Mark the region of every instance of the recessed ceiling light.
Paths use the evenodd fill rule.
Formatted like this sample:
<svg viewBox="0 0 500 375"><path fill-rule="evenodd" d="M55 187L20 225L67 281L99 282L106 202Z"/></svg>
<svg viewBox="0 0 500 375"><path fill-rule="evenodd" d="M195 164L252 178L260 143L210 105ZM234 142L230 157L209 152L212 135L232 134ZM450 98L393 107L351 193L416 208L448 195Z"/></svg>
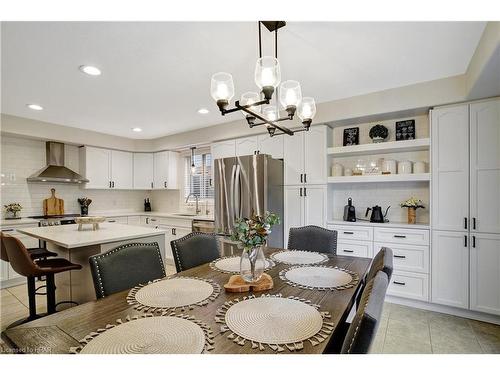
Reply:
<svg viewBox="0 0 500 375"><path fill-rule="evenodd" d="M134 127L133 129L132 127L132 131L137 132L142 132L142 129L138 127Z"/></svg>
<svg viewBox="0 0 500 375"><path fill-rule="evenodd" d="M43 107L37 104L27 104L27 107L33 110L39 111L43 110Z"/></svg>
<svg viewBox="0 0 500 375"><path fill-rule="evenodd" d="M209 112L209 110L205 108L200 108L198 111L199 114L208 114Z"/></svg>
<svg viewBox="0 0 500 375"><path fill-rule="evenodd" d="M81 71L86 74L94 76L98 76L101 75L101 70L96 67L88 65L83 65L79 67L80 71Z"/></svg>

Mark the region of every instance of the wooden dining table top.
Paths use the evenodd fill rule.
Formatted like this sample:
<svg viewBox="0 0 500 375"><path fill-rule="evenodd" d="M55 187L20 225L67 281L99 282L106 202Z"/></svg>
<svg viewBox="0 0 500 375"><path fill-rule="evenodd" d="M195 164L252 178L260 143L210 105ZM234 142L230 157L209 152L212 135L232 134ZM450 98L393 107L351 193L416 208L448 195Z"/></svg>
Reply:
<svg viewBox="0 0 500 375"><path fill-rule="evenodd" d="M223 287L231 275L214 270L206 264L175 274L180 276L210 279L219 284L222 290L216 299L204 306L197 306L185 312L210 325L214 335L214 349L206 353L223 354L250 354L277 353L265 345L265 351L253 350L249 344L241 346L226 337L230 332L220 332L220 324L215 321L216 310L227 301L253 294L257 296L264 294L280 294L284 297L294 296L307 299L320 306L320 311L328 311L332 316L327 321L335 324L335 329L325 341L315 346L306 341L302 350L291 352L287 350L280 353L322 354L330 341L343 339L340 330L341 323L345 321L353 305L360 284L344 290L310 290L292 286L281 280L278 275L280 271L291 266L277 262L275 267L265 272L273 278L274 288L265 292L226 293ZM28 353L57 354L69 353L69 348L81 345L79 341L91 332L114 323L118 320L142 314L125 301L130 290L125 290L95 301L90 302L14 327L2 332L3 339L20 352ZM358 274L361 280L368 268L372 259L366 258L330 255L328 261L320 265L334 266L347 269ZM269 248L264 250L266 257L284 249Z"/></svg>

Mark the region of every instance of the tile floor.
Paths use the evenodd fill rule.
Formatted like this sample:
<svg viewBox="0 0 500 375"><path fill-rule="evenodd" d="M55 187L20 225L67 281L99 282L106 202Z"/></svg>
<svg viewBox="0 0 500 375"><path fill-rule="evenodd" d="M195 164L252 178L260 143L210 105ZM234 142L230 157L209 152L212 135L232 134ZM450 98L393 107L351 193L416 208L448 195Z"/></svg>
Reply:
<svg viewBox="0 0 500 375"><path fill-rule="evenodd" d="M380 354L404 353L408 354L417 353L441 353L445 354L460 353L500 353L500 326L468 319L393 304L385 303L381 322L370 352ZM28 306L26 286L22 285L1 290L0 321L2 331L11 323L28 315ZM46 311L45 304L45 296L37 296L37 311L42 312ZM175 273L175 268L167 266L167 274Z"/></svg>

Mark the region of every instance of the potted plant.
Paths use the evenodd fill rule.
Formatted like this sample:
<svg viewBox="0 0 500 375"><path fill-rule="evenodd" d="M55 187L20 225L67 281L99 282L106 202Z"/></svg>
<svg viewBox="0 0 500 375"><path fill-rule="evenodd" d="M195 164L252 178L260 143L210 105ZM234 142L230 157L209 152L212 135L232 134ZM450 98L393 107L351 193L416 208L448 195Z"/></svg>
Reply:
<svg viewBox="0 0 500 375"><path fill-rule="evenodd" d="M370 137L374 143L376 143L383 142L388 136L388 129L384 126L380 124L377 124L370 129L369 134Z"/></svg>
<svg viewBox="0 0 500 375"><path fill-rule="evenodd" d="M18 203L11 203L9 204L4 206L6 213L6 219L20 219L20 215L19 217L18 214L22 209L22 206Z"/></svg>
<svg viewBox="0 0 500 375"><path fill-rule="evenodd" d="M415 224L416 222L416 209L419 208L425 208L422 201L416 198L412 197L399 205L403 208L408 208L408 224Z"/></svg>
<svg viewBox="0 0 500 375"><path fill-rule="evenodd" d="M267 238L271 231L272 226L280 223L280 219L277 214L266 211L262 217L254 214L249 218L241 218L236 220L231 237L232 240L238 242L239 246L243 248L243 250L240 261L240 273L242 278L247 282L254 282L258 281L264 272L265 266L265 260L262 247L266 245Z"/></svg>

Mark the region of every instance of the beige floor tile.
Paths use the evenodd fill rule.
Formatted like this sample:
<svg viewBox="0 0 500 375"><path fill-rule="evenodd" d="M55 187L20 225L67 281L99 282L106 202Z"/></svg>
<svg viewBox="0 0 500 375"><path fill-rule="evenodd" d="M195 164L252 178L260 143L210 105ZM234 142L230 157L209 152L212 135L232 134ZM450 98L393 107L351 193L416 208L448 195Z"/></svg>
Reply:
<svg viewBox="0 0 500 375"><path fill-rule="evenodd" d="M428 323L425 323L418 320L412 321L402 321L389 318L387 327L386 336L405 338L408 341L415 341L425 343L430 345L430 335Z"/></svg>
<svg viewBox="0 0 500 375"><path fill-rule="evenodd" d="M428 323L428 311L404 306L400 305L392 304L390 308L389 316L390 320L396 320L407 323L417 322L424 323Z"/></svg>
<svg viewBox="0 0 500 375"><path fill-rule="evenodd" d="M488 323L471 320L469 322L475 334L484 353L495 354L500 354L500 326Z"/></svg>
<svg viewBox="0 0 500 375"><path fill-rule="evenodd" d="M451 317L447 320L431 320L429 324L430 325L431 343L433 353L453 354L457 353L483 353L482 349L472 329L465 319L465 326L463 319Z"/></svg>
<svg viewBox="0 0 500 375"><path fill-rule="evenodd" d="M26 318L28 315L28 310L17 298L10 294L2 293L1 299L0 312L0 321L1 331L6 330L7 326L16 321L20 319Z"/></svg>
<svg viewBox="0 0 500 375"><path fill-rule="evenodd" d="M18 299L21 303L27 307L29 306L28 297L28 293L26 284L22 284L14 287L8 288L8 291ZM46 295L37 295L36 298L37 313L46 313ZM44 282L37 282L36 287L44 285ZM39 292L45 292L44 288Z"/></svg>
<svg viewBox="0 0 500 375"><path fill-rule="evenodd" d="M1 293L1 297L7 296L10 295L10 294L7 288L3 288L5 289L0 289Z"/></svg>
<svg viewBox="0 0 500 375"><path fill-rule="evenodd" d="M417 340L411 338L400 336L392 336L387 333L385 339L383 351L384 354L421 354L425 353L428 354L432 353L430 342Z"/></svg>

